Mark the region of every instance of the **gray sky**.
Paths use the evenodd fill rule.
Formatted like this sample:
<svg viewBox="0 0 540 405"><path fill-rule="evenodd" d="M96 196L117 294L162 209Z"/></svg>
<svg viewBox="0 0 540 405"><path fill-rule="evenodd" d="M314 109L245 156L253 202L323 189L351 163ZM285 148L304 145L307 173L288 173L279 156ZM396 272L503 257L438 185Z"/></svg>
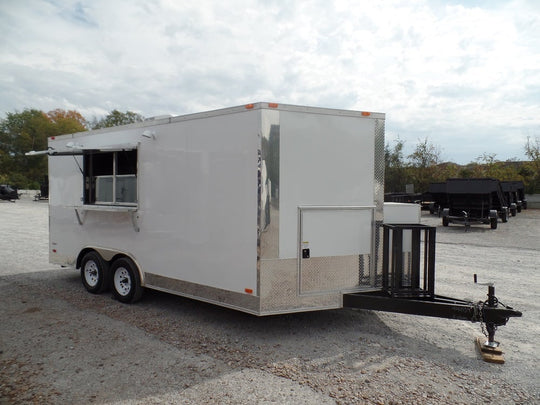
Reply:
<svg viewBox="0 0 540 405"><path fill-rule="evenodd" d="M151 0L0 0L0 116L27 108L35 108L47 111L57 108L77 110L87 118L100 117L113 109L135 111L147 117L166 114L178 115L261 101L382 112L386 113L386 137L390 144L398 137L404 141L409 154L418 141L427 138L441 149L442 159L463 163L473 161L483 153L496 154L497 160L524 159L523 151L527 136L540 136L540 0L449 0L357 1L323 0L318 1L242 0L213 1Z"/></svg>

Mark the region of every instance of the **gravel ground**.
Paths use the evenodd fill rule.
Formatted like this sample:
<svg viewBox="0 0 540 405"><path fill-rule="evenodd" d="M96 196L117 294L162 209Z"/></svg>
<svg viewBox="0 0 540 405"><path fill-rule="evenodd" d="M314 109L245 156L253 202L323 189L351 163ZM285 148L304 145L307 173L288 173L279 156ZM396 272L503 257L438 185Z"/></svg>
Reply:
<svg viewBox="0 0 540 405"><path fill-rule="evenodd" d="M494 282L501 301L523 312L523 318L514 318L497 332L497 339L502 342L506 360L504 365L484 363L476 351L472 340L481 333L480 325L467 322L360 310L335 310L259 318L223 308L154 291L147 291L143 300L135 305L124 305L112 300L110 294L90 295L83 289L78 272L47 264L47 203L33 201L28 196L14 203L0 202L0 244L2 255L0 266L0 404L23 403L79 403L124 404L173 403L266 404L536 404L540 403L538 342L540 335L540 210L525 210L494 231L485 226L474 226L467 232L460 226L441 227L438 217L423 214L423 222L437 226L437 293L476 301L485 299L487 287L472 284L473 272L484 282Z"/></svg>

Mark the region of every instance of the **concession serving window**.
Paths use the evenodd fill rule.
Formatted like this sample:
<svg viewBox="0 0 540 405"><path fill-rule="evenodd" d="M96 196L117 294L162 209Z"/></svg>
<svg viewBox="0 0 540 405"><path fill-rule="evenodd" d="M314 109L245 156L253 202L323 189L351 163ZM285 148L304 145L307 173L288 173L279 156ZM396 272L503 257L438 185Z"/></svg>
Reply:
<svg viewBox="0 0 540 405"><path fill-rule="evenodd" d="M137 149L131 150L108 151L96 150L88 150L83 152L84 197L84 204L125 205L137 205Z"/></svg>

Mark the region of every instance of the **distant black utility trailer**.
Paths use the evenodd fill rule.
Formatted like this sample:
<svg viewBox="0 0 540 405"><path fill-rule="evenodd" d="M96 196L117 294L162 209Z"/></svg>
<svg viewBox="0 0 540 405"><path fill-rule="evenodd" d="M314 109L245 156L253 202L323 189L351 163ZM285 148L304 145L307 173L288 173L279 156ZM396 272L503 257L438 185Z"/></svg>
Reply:
<svg viewBox="0 0 540 405"><path fill-rule="evenodd" d="M511 181L500 181L501 188L506 199L509 209L509 211L512 216L516 216L517 212L521 212L522 208L522 202L518 195L518 187L517 182Z"/></svg>
<svg viewBox="0 0 540 405"><path fill-rule="evenodd" d="M421 194L417 193L385 193L384 198L384 202L408 203L417 203L421 200L422 196Z"/></svg>
<svg viewBox="0 0 540 405"><path fill-rule="evenodd" d="M525 195L525 189L524 185L522 181L511 181L507 182L501 182L501 184L506 183L511 183L514 191L515 191L516 195L517 205L517 212L521 212L521 209L527 209L527 201Z"/></svg>
<svg viewBox="0 0 540 405"><path fill-rule="evenodd" d="M48 176L45 176L43 180L40 184L40 191L34 196L34 200L37 201L44 200L48 200L49 189L48 180Z"/></svg>
<svg viewBox="0 0 540 405"><path fill-rule="evenodd" d="M527 201L525 197L525 189L524 185L522 181L514 181L515 184L517 189L518 199L521 200L523 209L527 209Z"/></svg>
<svg viewBox="0 0 540 405"><path fill-rule="evenodd" d="M422 197L422 205L427 204L428 207L431 214L435 214L436 213L440 215L441 210L446 206L447 199L446 190L446 182L438 182L429 184L428 192L424 193Z"/></svg>
<svg viewBox="0 0 540 405"><path fill-rule="evenodd" d="M442 220L443 226L447 226L451 223L457 223L462 224L468 227L473 223L490 224L491 228L496 230L499 216L503 222L507 222L508 218L508 206L500 185L500 183L497 179L487 178L476 178L474 179L447 179L446 186L447 202L442 214Z"/></svg>

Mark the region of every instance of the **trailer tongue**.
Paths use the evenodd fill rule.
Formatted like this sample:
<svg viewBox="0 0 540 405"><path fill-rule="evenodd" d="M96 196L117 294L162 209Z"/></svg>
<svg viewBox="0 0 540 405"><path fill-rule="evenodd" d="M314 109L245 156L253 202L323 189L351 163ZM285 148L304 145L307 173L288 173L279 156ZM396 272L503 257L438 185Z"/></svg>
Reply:
<svg viewBox="0 0 540 405"><path fill-rule="evenodd" d="M434 293L435 281L435 240L436 228L418 224L384 224L382 289L378 291L349 293L343 295L343 307L345 307L453 319L480 322L487 340L478 344L485 360L499 363L504 362L495 334L497 327L505 325L511 317L521 317L522 313L500 302L495 295L495 286L488 284L487 300L476 302L441 296ZM473 282L477 283L477 278L475 273Z"/></svg>

